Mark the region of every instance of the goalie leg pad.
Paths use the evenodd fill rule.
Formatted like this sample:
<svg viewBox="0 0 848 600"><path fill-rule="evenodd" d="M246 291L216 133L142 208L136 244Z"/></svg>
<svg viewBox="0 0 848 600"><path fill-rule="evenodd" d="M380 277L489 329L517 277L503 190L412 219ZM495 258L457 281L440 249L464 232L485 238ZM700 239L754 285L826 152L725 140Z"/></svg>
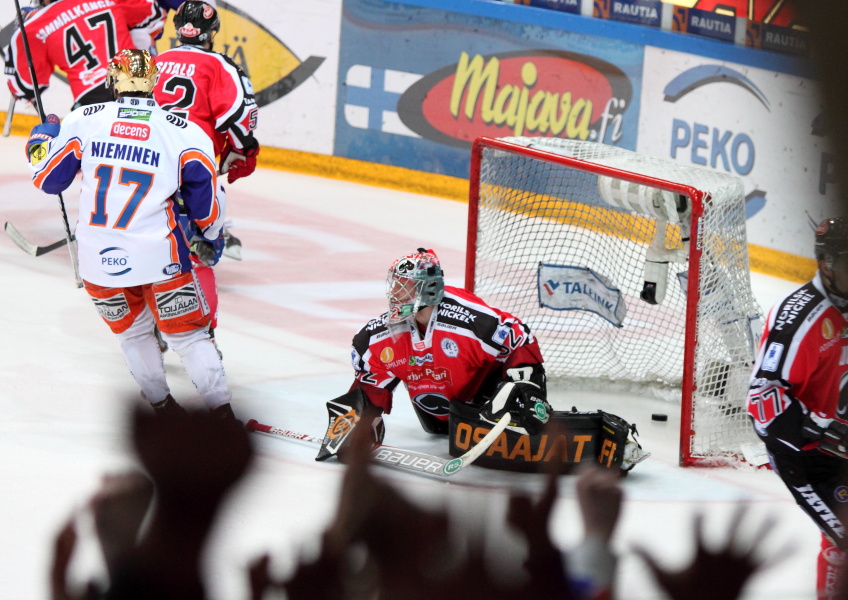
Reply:
<svg viewBox="0 0 848 600"><path fill-rule="evenodd" d="M350 439L350 435L354 428L362 420L372 428L373 440L376 445L382 443L385 433L381 409L372 405L361 388L354 388L344 395L326 403L329 419L328 428L315 461L324 461L334 456L344 463L344 453Z"/></svg>
<svg viewBox="0 0 848 600"><path fill-rule="evenodd" d="M552 411L549 423L558 424L564 433L558 437L563 438L560 473L571 473L583 462L596 462L607 468L619 469L625 471L648 456L646 452L637 462L625 463L625 446L634 442L627 437L632 428L620 417L601 411L579 412L575 409L571 411ZM502 470L536 472L546 470L546 464L556 458L553 451L557 441L556 436L546 432L555 430L549 426L538 435L529 435L518 430L507 428L475 463L479 466ZM465 453L491 430L492 424L481 418L480 409L471 405L454 402L450 408L449 452L451 456L458 457Z"/></svg>

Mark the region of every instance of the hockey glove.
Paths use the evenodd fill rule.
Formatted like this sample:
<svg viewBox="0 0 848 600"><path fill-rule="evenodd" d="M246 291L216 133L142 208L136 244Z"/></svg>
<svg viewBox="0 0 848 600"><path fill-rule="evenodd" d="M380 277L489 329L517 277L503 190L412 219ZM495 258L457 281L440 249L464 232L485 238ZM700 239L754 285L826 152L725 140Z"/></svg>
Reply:
<svg viewBox="0 0 848 600"><path fill-rule="evenodd" d="M363 391L357 387L342 396L326 403L329 416L328 428L321 447L315 461L324 461L334 456L343 462L345 452L351 438L351 433L357 425L371 428L374 445L382 443L385 433L385 428L382 418L382 410L371 403Z"/></svg>
<svg viewBox="0 0 848 600"><path fill-rule="evenodd" d="M251 175L254 171L256 167L256 156L258 156L260 148L258 142L255 141L253 146L237 149L228 143L221 152L219 174L227 174L228 183L232 184L238 179Z"/></svg>
<svg viewBox="0 0 848 600"><path fill-rule="evenodd" d="M834 420L823 431L819 449L824 452L844 459L848 458L848 424Z"/></svg>
<svg viewBox="0 0 848 600"><path fill-rule="evenodd" d="M193 236L190 241L190 250L204 266L213 267L220 259L225 246L223 230L213 242L201 236Z"/></svg>
<svg viewBox="0 0 848 600"><path fill-rule="evenodd" d="M524 381L503 381L499 383L494 397L483 406L480 413L481 420L491 423L497 423L502 416L509 412L512 418L510 425L522 428L530 435L536 435L540 433L544 425L550 419L551 408L539 386L533 383Z"/></svg>
<svg viewBox="0 0 848 600"><path fill-rule="evenodd" d="M44 123L35 126L32 130L26 146L26 152L28 160L34 165L43 160L47 153L47 143L58 135L60 131L60 121L57 115L53 114L48 114Z"/></svg>

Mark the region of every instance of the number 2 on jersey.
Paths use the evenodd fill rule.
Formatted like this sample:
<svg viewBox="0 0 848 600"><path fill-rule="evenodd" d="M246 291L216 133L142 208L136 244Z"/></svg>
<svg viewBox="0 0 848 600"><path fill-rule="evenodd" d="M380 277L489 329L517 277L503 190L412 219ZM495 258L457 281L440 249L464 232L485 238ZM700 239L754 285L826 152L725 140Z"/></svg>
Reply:
<svg viewBox="0 0 848 600"><path fill-rule="evenodd" d="M154 174L147 172L133 170L121 167L118 178L119 185L136 185L113 227L115 229L127 229L140 204L149 192L154 179ZM95 206L90 218L90 225L106 227L109 216L106 210L107 197L111 185L114 168L109 165L100 164L94 171L94 175L98 182L95 194Z"/></svg>

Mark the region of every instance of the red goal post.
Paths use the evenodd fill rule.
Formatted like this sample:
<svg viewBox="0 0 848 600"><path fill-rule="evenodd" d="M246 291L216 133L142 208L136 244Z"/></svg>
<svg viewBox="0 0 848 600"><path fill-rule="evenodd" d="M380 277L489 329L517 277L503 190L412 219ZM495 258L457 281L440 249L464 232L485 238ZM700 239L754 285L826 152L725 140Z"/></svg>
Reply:
<svg viewBox="0 0 848 600"><path fill-rule="evenodd" d="M751 290L745 221L745 200L741 181L729 175L600 144L553 138L478 138L472 147L466 274L466 287L496 306L526 321L540 341L550 381L562 380L579 389L615 390L680 401L680 464L686 466L717 466L736 461L759 446L745 412L745 398L762 316Z"/></svg>

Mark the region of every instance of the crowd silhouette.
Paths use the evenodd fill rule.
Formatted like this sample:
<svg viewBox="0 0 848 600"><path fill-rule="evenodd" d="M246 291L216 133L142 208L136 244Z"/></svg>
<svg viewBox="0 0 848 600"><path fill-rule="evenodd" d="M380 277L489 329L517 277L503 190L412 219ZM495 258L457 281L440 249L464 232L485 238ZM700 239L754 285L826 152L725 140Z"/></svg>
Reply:
<svg viewBox="0 0 848 600"><path fill-rule="evenodd" d="M626 590L615 590L616 555L611 545L625 499L617 471L588 466L575 475L557 475L552 464L541 495L512 492L501 525L519 537L526 551L510 573L496 572L490 563L492 540L482 531L466 528L460 537L448 511L421 508L373 471L369 463L370 442L364 428L354 437L334 517L323 533L317 559L300 563L286 579L276 579L271 572L272 554L254 557L245 574L244 598L256 600L285 597L291 600L352 599L485 599L546 598L592 600L627 596ZM91 583L81 592L74 592L67 576L77 540L74 518L57 534L50 580L53 600L201 600L211 597L200 568L201 557L224 500L247 472L255 456L250 435L238 423L216 421L205 411L165 420L140 407L132 414L131 437L140 468L105 476L88 503L108 574L106 587ZM668 571L650 550L656 539L631 550L645 561L658 586L673 600L729 600L738 598L752 574L789 551L766 546L771 520L762 520L754 537L737 534L743 520L748 518L746 506L739 505L724 544L717 548L705 545L701 520L694 521L694 558L682 570ZM573 476L583 530L582 541L565 553L552 539L551 515L558 499L558 479Z"/></svg>

